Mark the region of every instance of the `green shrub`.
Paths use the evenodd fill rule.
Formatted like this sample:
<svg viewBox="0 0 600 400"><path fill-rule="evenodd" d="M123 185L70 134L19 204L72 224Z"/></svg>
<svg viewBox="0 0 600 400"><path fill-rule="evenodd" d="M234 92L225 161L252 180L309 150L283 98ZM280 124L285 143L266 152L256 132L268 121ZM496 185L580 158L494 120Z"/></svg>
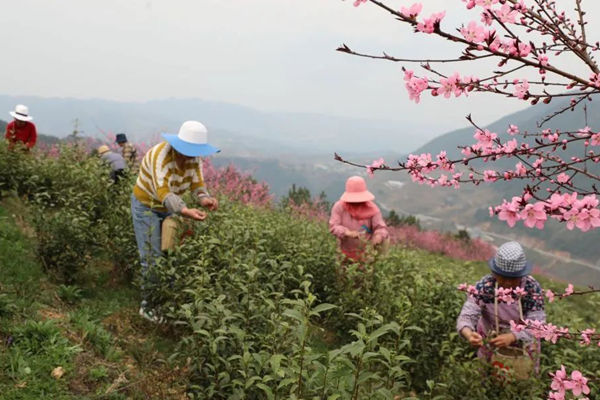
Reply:
<svg viewBox="0 0 600 400"><path fill-rule="evenodd" d="M87 218L83 218L79 212L67 209L47 214L42 211L35 213L34 224L37 235L37 254L46 270L53 273L59 280L69 283L74 282L78 273L89 263L95 243L95 237L92 232L91 222Z"/></svg>
<svg viewBox="0 0 600 400"><path fill-rule="evenodd" d="M92 368L89 370L88 375L89 379L93 381L102 381L108 378L108 371L105 366L100 365L100 366Z"/></svg>
<svg viewBox="0 0 600 400"><path fill-rule="evenodd" d="M7 294L1 293L0 294L0 317L7 317L12 315L16 310L16 306L12 303L12 299Z"/></svg>
<svg viewBox="0 0 600 400"><path fill-rule="evenodd" d="M100 355L110 360L114 360L119 356L114 345L114 340L110 332L107 331L99 322L92 319L86 310L82 310L69 315L71 323L79 332L90 346Z"/></svg>
<svg viewBox="0 0 600 400"><path fill-rule="evenodd" d="M74 304L81 300L83 294L82 289L75 285L66 285L62 284L58 286L57 292L58 296L65 302L69 304Z"/></svg>
<svg viewBox="0 0 600 400"><path fill-rule="evenodd" d="M132 226L129 205L132 177L115 186L110 179L107 167L96 157L90 157L82 146L62 145L54 156L46 157L9 151L3 143L0 147L0 190L12 191L24 196L31 204L31 221L38 239L37 253L47 271L52 273L59 281L70 283L76 281L78 275L89 263L92 258L100 255L110 261L116 269L130 275L137 264L137 251Z"/></svg>

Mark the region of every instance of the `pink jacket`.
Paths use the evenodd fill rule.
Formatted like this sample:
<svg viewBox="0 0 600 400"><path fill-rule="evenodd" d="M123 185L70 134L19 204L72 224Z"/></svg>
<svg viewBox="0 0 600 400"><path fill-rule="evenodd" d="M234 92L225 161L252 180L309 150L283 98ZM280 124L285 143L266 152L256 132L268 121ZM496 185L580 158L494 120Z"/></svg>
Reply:
<svg viewBox="0 0 600 400"><path fill-rule="evenodd" d="M373 237L377 236L384 239L389 237L387 226L379 210L372 218L358 220L352 217L345 207L342 201L338 201L333 206L329 222L330 232L338 238L338 242L343 253L353 259L359 258L364 248L364 244L360 242L365 239L370 241ZM357 231L364 234L363 238L350 238L345 236L346 231Z"/></svg>

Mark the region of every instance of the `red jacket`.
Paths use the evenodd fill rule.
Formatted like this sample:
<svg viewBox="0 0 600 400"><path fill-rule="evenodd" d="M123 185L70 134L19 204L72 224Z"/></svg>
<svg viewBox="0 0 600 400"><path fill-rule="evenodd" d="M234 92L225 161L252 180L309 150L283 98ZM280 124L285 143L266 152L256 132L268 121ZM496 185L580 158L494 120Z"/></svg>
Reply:
<svg viewBox="0 0 600 400"><path fill-rule="evenodd" d="M32 148L35 144L37 139L37 135L36 128L34 124L30 122L25 122L25 127L17 128L14 120L8 124L6 130L5 137L9 142L12 145L19 141L23 143L27 148Z"/></svg>

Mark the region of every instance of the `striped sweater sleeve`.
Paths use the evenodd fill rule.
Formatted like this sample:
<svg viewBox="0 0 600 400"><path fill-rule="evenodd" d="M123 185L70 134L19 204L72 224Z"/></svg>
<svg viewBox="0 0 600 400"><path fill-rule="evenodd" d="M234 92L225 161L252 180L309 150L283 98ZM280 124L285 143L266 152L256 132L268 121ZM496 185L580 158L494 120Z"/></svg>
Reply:
<svg viewBox="0 0 600 400"><path fill-rule="evenodd" d="M150 163L152 179L156 197L157 197L161 204L164 204L165 199L170 192L170 189L168 184L169 180L168 179L171 173L170 169L174 162L169 159L168 155L170 148L169 146L162 146L154 150Z"/></svg>

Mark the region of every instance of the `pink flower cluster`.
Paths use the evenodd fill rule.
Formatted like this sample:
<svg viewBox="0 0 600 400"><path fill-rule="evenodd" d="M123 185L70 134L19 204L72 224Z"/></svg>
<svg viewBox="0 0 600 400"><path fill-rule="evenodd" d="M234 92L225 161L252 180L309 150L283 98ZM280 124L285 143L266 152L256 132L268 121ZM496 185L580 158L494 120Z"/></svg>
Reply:
<svg viewBox="0 0 600 400"><path fill-rule="evenodd" d="M460 32L467 41L474 43L478 43L484 41L488 35L486 29L475 21L471 21L466 27L461 28Z"/></svg>
<svg viewBox="0 0 600 400"><path fill-rule="evenodd" d="M600 73L592 73L590 76L590 84L595 87L600 88Z"/></svg>
<svg viewBox="0 0 600 400"><path fill-rule="evenodd" d="M478 83L478 78L471 76L465 76L461 77L458 71L448 77L442 77L439 82L429 81L428 77L418 77L414 75L414 71L410 70L404 70L405 75L404 78L409 95L409 99L419 103L421 94L426 90L430 89L432 96L443 96L449 99L452 95L459 98L462 94L466 95L474 89L474 85Z"/></svg>
<svg viewBox="0 0 600 400"><path fill-rule="evenodd" d="M510 304L514 303L515 299L523 297L527 292L521 287L511 288L506 288L500 287L495 290L495 297L497 297L499 302L504 302ZM487 294L478 292L474 286L466 283L462 283L457 286L458 290L467 292L470 296L487 296ZM570 282L565 289L564 293L559 296L560 299L573 295L574 291L574 286ZM545 294L545 296L551 304L555 299L556 295L552 290L548 289ZM593 289L586 292L580 292L577 294L586 294L596 292L599 290Z"/></svg>
<svg viewBox="0 0 600 400"><path fill-rule="evenodd" d="M513 304L516 300L521 298L528 293L524 289L520 287L512 288L508 288L498 287L495 291L495 296L498 300L498 302L509 304ZM475 286L466 284L467 283L462 283L458 285L457 289L465 292L469 295L473 297L482 296L488 296L487 294L478 291Z"/></svg>
<svg viewBox="0 0 600 400"><path fill-rule="evenodd" d="M503 23L509 23L514 24L519 14L519 12L508 4L503 4L500 9L494 11L495 16Z"/></svg>
<svg viewBox="0 0 600 400"><path fill-rule="evenodd" d="M49 145L41 143L37 146L37 150L46 157L53 158L59 158L64 150L76 150L80 152L82 157L88 154L99 146L102 142L96 139L87 137L83 137L73 141Z"/></svg>
<svg viewBox="0 0 600 400"><path fill-rule="evenodd" d="M570 296L574 293L574 288L573 284L569 283L563 294L559 296L560 299ZM545 294L548 299L550 303L554 301L556 296L556 295L552 290L548 289Z"/></svg>
<svg viewBox="0 0 600 400"><path fill-rule="evenodd" d="M410 8L402 7L401 10L401 14L410 19L416 19L421 12L423 7L421 3L414 3Z"/></svg>
<svg viewBox="0 0 600 400"><path fill-rule="evenodd" d="M556 326L550 323L545 323L538 320L531 320L527 319L521 324L515 324L511 323L511 327L516 333L526 329L533 337L554 343L561 337L570 338L569 328Z"/></svg>
<svg viewBox="0 0 600 400"><path fill-rule="evenodd" d="M527 79L519 80L518 79L514 81L514 96L520 99L525 99L529 91L529 83Z"/></svg>
<svg viewBox="0 0 600 400"><path fill-rule="evenodd" d="M420 96L423 91L429 88L429 83L427 78L419 78L414 76L414 72L406 69L404 79L406 82L406 87L408 91L410 99L415 101L416 103L420 103Z"/></svg>
<svg viewBox="0 0 600 400"><path fill-rule="evenodd" d="M300 204L296 204L291 198L288 203L288 207L292 214L299 217L311 220L326 222L329 220L329 215L328 210L324 206L318 199L313 199L312 202L305 202Z"/></svg>
<svg viewBox="0 0 600 400"><path fill-rule="evenodd" d="M464 0L462 1L467 3L467 9L471 9L475 7L476 6L480 6L487 10L491 8L494 4L498 4L499 0Z"/></svg>
<svg viewBox="0 0 600 400"><path fill-rule="evenodd" d="M561 365L561 369L555 372L550 374L552 378L551 388L552 390L548 395L548 400L565 400L566 398L567 391L571 391L573 395L579 398L582 394L586 395L590 394L590 390L588 384L588 379L578 370L571 371L570 380L564 365ZM583 400L589 400L586 396L580 399Z"/></svg>
<svg viewBox="0 0 600 400"><path fill-rule="evenodd" d="M576 227L582 231L586 231L600 227L600 209L598 209L599 201L596 195L589 195L579 199L576 192L565 194L556 193L552 194L548 200L534 203L528 203L524 198L516 196L508 203L505 199L502 204L494 208L493 212L498 215L499 219L507 222L509 226L513 227L517 221L522 220L527 227L534 228L543 229L545 221L550 217L562 222L566 222L567 229L572 230Z"/></svg>
<svg viewBox="0 0 600 400"><path fill-rule="evenodd" d="M441 21L445 16L445 11L432 14L429 18L425 18L423 21L418 23L416 27L417 31L425 33L430 34L434 33L436 29L439 25Z"/></svg>
<svg viewBox="0 0 600 400"><path fill-rule="evenodd" d="M577 333L578 332L571 333L569 327L559 327L549 323L545 323L538 320L531 320L527 319L519 323L512 321L510 323L512 332L520 332L524 330L528 331L533 337L554 343L555 343L561 338L570 339L580 337L580 344L583 346L588 346L594 341L598 341L598 346L600 346L600 335L596 334L596 330L592 328L588 328Z"/></svg>
<svg viewBox="0 0 600 400"><path fill-rule="evenodd" d="M374 161L369 165L366 166L367 174L371 177L375 176L374 175L374 170L378 169L385 166L385 162L383 158L379 158L379 159Z"/></svg>
<svg viewBox="0 0 600 400"><path fill-rule="evenodd" d="M426 183L432 186L454 187L459 188L459 180L463 173L454 173L455 163L448 160L445 151L441 151L437 156L434 162L430 153L425 153L418 155L409 155L408 160L405 165L413 182ZM445 171L453 173L451 176L444 174L435 179L426 175L434 171Z"/></svg>
<svg viewBox="0 0 600 400"><path fill-rule="evenodd" d="M478 239L472 239L468 241L462 240L437 231L422 231L417 226L411 225L403 225L395 227L389 227L390 236L392 243L404 245L408 247L422 249L429 252L441 254L455 259L469 261L483 261L488 259L494 255L494 249L490 244Z"/></svg>
<svg viewBox="0 0 600 400"><path fill-rule="evenodd" d="M249 174L241 172L232 165L226 167L218 168L214 167L210 159L207 158L203 160L203 172L205 181L207 186L212 193L226 196L230 199L244 203L262 207L268 207L272 205L273 196L270 194L268 185L263 182L258 182Z"/></svg>
<svg viewBox="0 0 600 400"><path fill-rule="evenodd" d="M41 152L45 157L54 158L58 158L60 154L60 146L57 144L51 144L51 145L44 143L39 143L37 146L37 150Z"/></svg>

